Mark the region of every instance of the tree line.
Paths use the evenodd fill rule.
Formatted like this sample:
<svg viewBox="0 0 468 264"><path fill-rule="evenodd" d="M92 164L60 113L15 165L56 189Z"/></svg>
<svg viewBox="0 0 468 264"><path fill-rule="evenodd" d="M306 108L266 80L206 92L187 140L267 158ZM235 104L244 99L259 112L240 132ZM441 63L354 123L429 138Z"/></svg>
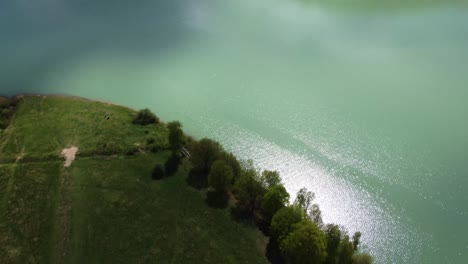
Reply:
<svg viewBox="0 0 468 264"><path fill-rule="evenodd" d="M191 177L215 193L216 199L227 199L230 195L234 201L231 211L235 218L253 223L261 230L270 237L270 243L280 251L280 258L275 261L294 264L298 263L353 264L367 264L372 263L372 256L359 252L361 233L357 232L351 236L344 228L335 224L325 224L322 219L319 205L314 202L315 194L305 188L299 190L293 202L290 204L290 196L283 184L280 175L277 171L264 170L260 171L254 166L252 161L241 161L233 154L225 150L219 142L206 138L197 141L183 133L181 122L176 121L166 124L169 131L169 143L172 154L164 166L158 165L153 172L153 178L157 179L176 172L183 155L180 148L185 147L190 151Z"/></svg>

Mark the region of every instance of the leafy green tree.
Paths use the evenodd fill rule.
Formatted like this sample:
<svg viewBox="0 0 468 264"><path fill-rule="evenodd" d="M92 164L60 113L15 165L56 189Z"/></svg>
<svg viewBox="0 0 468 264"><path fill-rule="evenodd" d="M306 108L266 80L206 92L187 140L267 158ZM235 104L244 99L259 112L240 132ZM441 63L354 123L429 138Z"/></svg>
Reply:
<svg viewBox="0 0 468 264"><path fill-rule="evenodd" d="M327 251L328 255L325 263L330 264L342 263L344 264L349 263L349 264L353 263L353 256L356 252L359 241L361 234L360 232L357 232L353 235L352 242L346 230L342 228L337 225L332 224L328 224L324 229L325 234L327 242Z"/></svg>
<svg viewBox="0 0 468 264"><path fill-rule="evenodd" d="M326 237L327 245L327 252L328 254L325 263L329 264L333 264L337 263L338 254L338 250L342 239L342 233L340 227L337 225L332 224L328 224L325 228L324 232Z"/></svg>
<svg viewBox="0 0 468 264"><path fill-rule="evenodd" d="M338 251L338 263L343 264L351 264L352 262L352 258L355 252L353 243L350 241L349 237L346 233L342 238Z"/></svg>
<svg viewBox="0 0 468 264"><path fill-rule="evenodd" d="M294 225L293 230L280 244L281 250L287 262L293 264L299 263L304 264L308 264L323 263L327 256L326 247L326 239L324 234L317 225L309 220L304 220Z"/></svg>
<svg viewBox="0 0 468 264"><path fill-rule="evenodd" d="M248 216L252 216L254 212L258 208L261 198L266 190L262 185L259 178L258 173L254 168L249 168L242 171L240 178L236 182L233 189L234 194L237 200L236 206L239 211Z"/></svg>
<svg viewBox="0 0 468 264"><path fill-rule="evenodd" d="M318 204L313 204L309 212L309 215L312 221L318 225L321 226L323 225L323 219L322 221L321 211Z"/></svg>
<svg viewBox="0 0 468 264"><path fill-rule="evenodd" d="M352 263L355 264L372 264L372 257L370 255L362 253L363 254L357 254L353 255L352 259Z"/></svg>
<svg viewBox="0 0 468 264"><path fill-rule="evenodd" d="M183 144L184 139L184 135L182 130L182 126L180 122L178 121L172 121L167 124L167 128L169 129L169 144L171 149L174 154L178 152L181 148Z"/></svg>
<svg viewBox="0 0 468 264"><path fill-rule="evenodd" d="M308 212L310 208L312 205L313 200L315 199L315 195L314 193L307 190L307 188L301 188L298 192L294 203L298 205L303 208L305 212Z"/></svg>
<svg viewBox="0 0 468 264"><path fill-rule="evenodd" d="M354 233L353 238L353 242L355 252L357 249L358 251L358 245L360 244L361 232L357 231L359 232Z"/></svg>
<svg viewBox="0 0 468 264"><path fill-rule="evenodd" d="M263 196L261 207L263 216L267 223L269 223L276 212L287 204L289 199L289 194L286 190L283 185L275 185L268 189Z"/></svg>
<svg viewBox="0 0 468 264"><path fill-rule="evenodd" d="M159 118L150 110L146 108L139 111L133 120L133 122L134 124L145 125L155 124L159 123Z"/></svg>
<svg viewBox="0 0 468 264"><path fill-rule="evenodd" d="M281 184L281 178L278 171L272 171L266 170L262 172L261 179L262 183L267 189L273 187L273 186Z"/></svg>
<svg viewBox="0 0 468 264"><path fill-rule="evenodd" d="M221 155L220 159L225 161L228 165L230 165L233 170L233 181L235 181L240 177L242 169L239 160L231 153L223 152Z"/></svg>
<svg viewBox="0 0 468 264"><path fill-rule="evenodd" d="M234 176L233 168L229 165L223 160L217 160L212 164L210 172L208 178L208 182L210 186L214 188L217 192L226 192L228 189Z"/></svg>
<svg viewBox="0 0 468 264"><path fill-rule="evenodd" d="M279 243L293 230L293 226L303 220L306 216L301 208L295 205L284 207L277 211L273 217L271 222L270 229L273 238Z"/></svg>
<svg viewBox="0 0 468 264"><path fill-rule="evenodd" d="M192 149L191 153L192 159L192 163L195 170L202 173L209 173L210 168L214 161L218 159L224 151L221 145L216 141L207 138L203 138L198 142L194 143Z"/></svg>

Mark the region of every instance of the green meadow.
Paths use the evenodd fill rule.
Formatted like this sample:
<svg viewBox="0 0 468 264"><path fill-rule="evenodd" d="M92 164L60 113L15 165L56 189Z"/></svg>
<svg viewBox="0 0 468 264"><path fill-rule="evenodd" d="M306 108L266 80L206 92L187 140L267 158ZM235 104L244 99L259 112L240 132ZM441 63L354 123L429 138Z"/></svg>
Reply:
<svg viewBox="0 0 468 264"><path fill-rule="evenodd" d="M176 175L156 181L151 179L152 169L158 164L163 164L170 156L167 146L167 130L164 124L145 126L132 125L131 120L136 111L123 107L76 98L27 96L19 105L9 127L0 136L0 263L266 263L265 250L267 239L257 228L232 221L229 209L217 209L207 206L205 191L196 190L187 184L188 163L183 162ZM63 167L64 159L58 157L61 149L76 145L80 151L70 167ZM112 142L112 151L107 152L101 150Z"/></svg>

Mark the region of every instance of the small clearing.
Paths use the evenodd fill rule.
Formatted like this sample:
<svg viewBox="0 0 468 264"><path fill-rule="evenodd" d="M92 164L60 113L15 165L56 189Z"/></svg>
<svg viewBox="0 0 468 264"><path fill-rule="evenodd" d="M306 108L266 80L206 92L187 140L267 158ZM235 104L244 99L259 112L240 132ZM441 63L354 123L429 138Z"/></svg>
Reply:
<svg viewBox="0 0 468 264"><path fill-rule="evenodd" d="M75 159L76 154L78 151L78 147L72 146L74 147L63 149L60 155L60 157L65 157L66 159L64 166L65 167L69 167Z"/></svg>

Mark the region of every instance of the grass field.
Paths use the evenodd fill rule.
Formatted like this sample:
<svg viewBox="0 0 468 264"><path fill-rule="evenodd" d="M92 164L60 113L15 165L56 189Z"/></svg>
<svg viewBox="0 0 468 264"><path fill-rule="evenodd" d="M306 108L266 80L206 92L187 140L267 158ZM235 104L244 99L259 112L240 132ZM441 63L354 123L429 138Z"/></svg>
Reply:
<svg viewBox="0 0 468 264"><path fill-rule="evenodd" d="M63 167L63 160L50 159L48 155L56 155L60 149L72 145L91 150L102 140L111 138L123 148L127 145L145 141L147 137L158 137L162 145L166 143L167 132L163 125L153 127L149 133L145 133L145 128L131 124L132 110L116 106L86 101L81 99L28 97L20 106L13 123L0 139L4 146L0 151L0 155L18 155L19 150L26 156L35 157L34 160L21 159L0 163L0 263L267 263L264 253L267 240L258 229L234 222L230 217L229 209L214 209L205 204L205 191L195 190L186 183L188 164L184 164L175 176L156 181L151 180L151 170L155 165L164 163L171 154L167 151L141 153L136 155L80 156L67 168ZM95 116L104 114L114 116L98 138L93 138L93 132L88 132L101 121ZM95 121L86 122L86 116ZM92 109L87 114L85 108Z"/></svg>
<svg viewBox="0 0 468 264"><path fill-rule="evenodd" d="M11 126L4 131L0 145L0 162L13 161L19 158L26 160L40 160L57 158L63 148L74 146L79 146L79 155L86 156L103 153L122 153L132 147L143 148L147 147L150 140L155 142L151 144L162 149L167 147L167 130L163 124L146 126L133 126L132 121L135 111L124 107L77 98L53 96L27 96L20 103L13 118Z"/></svg>

